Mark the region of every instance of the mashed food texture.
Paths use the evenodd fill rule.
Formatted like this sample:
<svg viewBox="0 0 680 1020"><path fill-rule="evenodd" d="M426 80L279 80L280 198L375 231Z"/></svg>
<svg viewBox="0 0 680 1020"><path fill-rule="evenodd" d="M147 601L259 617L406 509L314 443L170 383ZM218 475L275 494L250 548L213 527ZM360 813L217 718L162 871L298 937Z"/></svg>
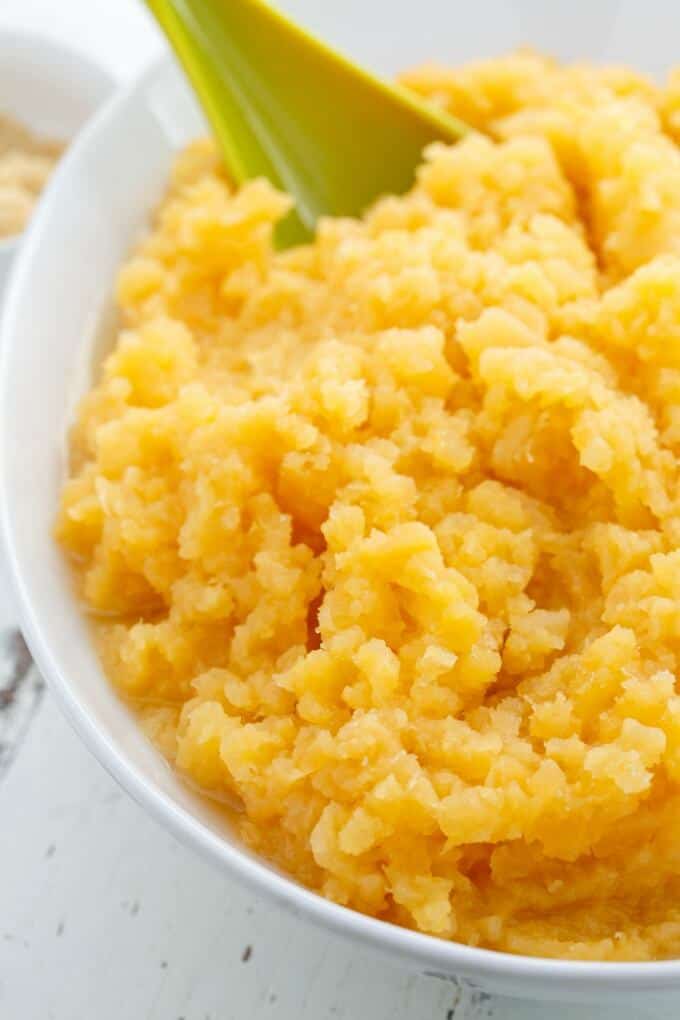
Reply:
<svg viewBox="0 0 680 1020"><path fill-rule="evenodd" d="M152 231L119 274L121 330L97 384L80 407L57 533L75 563L108 674L172 764L194 784L236 806L235 823L248 844L307 885L354 909L445 938L517 953L573 958L646 959L680 955L680 505L680 75L662 88L623 68L564 67L524 53L455 70L429 66L405 76L406 83L480 129L455 146L431 145L409 195L383 198L360 220L325 220L313 244L280 253L272 248L272 228L290 202L262 180L232 188L210 143L197 143L181 156Z"/></svg>
<svg viewBox="0 0 680 1020"><path fill-rule="evenodd" d="M37 138L21 124L5 115L0 114L0 239L23 232L31 216L36 203L63 150L63 144Z"/></svg>

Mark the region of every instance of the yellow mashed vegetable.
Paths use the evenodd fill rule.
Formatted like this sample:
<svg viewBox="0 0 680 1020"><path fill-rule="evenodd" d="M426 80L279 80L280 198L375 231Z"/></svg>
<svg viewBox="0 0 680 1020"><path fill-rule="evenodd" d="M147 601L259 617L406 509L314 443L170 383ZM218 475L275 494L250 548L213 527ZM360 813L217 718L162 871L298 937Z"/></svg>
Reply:
<svg viewBox="0 0 680 1020"><path fill-rule="evenodd" d="M180 159L152 231L122 270L118 285L122 327L99 380L80 408L57 534L75 562L108 673L167 757L194 784L239 806L235 823L248 844L306 884L343 905L445 938L517 953L573 958L646 959L680 955L680 495L680 73L661 88L623 68L562 67L529 52L453 70L430 66L406 75L406 83L482 130L455 146L431 145L409 195L381 199L361 220L326 220L310 246L275 253L271 230L290 202L262 180L234 190L209 143L194 144Z"/></svg>

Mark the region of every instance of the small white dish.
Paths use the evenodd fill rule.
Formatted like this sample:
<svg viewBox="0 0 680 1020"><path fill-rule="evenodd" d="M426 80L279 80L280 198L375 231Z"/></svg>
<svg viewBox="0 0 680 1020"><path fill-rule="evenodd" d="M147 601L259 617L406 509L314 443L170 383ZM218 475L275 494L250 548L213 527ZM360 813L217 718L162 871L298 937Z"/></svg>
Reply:
<svg viewBox="0 0 680 1020"><path fill-rule="evenodd" d="M349 911L310 892L246 850L221 817L177 779L153 749L104 676L89 637L87 622L74 598L68 570L50 535L64 469L63 440L75 399L83 392L100 357L99 340L108 312L116 269L145 226L164 188L174 149L206 128L179 73L168 60L108 105L67 153L32 224L11 281L0 336L0 508L8 559L14 581L25 635L38 664L75 728L100 760L140 804L172 832L234 878L307 919L392 957L401 966L446 978L463 977L491 991L526 998L580 1002L624 1002L652 1009L680 994L680 961L624 964L557 961L515 957L432 938ZM618 44L598 47L604 14L591 17L592 4L569 5L570 15L560 20L562 37L557 40L546 4L478 0L461 15L458 6L423 0L416 7L400 0L377 0L369 15L356 14L354 55L369 46L366 22L387 24L392 37L401 40L392 61L403 66L427 55L427 46L454 61L501 52L523 41L557 50L565 58L605 56L638 64L648 70L661 70L670 51L675 7L662 1L621 5L623 24L612 16ZM331 19L331 5L314 5L317 27L328 27ZM428 41L414 33L424 19L429 22ZM343 16L343 31L350 32L350 22Z"/></svg>
<svg viewBox="0 0 680 1020"><path fill-rule="evenodd" d="M7 115L20 122L35 134L68 143L74 138L83 125L111 94L114 85L108 73L90 60L70 48L39 35L0 29L0 114ZM0 239L0 297L14 258L24 234Z"/></svg>

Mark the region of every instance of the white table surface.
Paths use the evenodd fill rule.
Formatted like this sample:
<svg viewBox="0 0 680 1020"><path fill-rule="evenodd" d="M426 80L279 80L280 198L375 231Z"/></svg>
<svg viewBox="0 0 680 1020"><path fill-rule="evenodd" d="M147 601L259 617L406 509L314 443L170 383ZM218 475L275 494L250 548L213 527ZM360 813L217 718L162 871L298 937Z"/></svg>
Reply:
<svg viewBox="0 0 680 1020"><path fill-rule="evenodd" d="M488 998L460 985L404 974L390 964L290 918L227 880L173 841L120 790L72 734L37 675L19 665L12 711L0 712L0 1020L343 1020L482 1020L576 1020L624 1018L620 1008L551 1006ZM133 0L0 0L0 25L39 29L93 55L123 81L141 70L162 45L141 7ZM9 593L0 576L0 702L8 684L7 661L14 619ZM347 0L289 0L289 9L319 17L340 17ZM679 1007L630 1013L639 1020L670 1020L679 1014Z"/></svg>

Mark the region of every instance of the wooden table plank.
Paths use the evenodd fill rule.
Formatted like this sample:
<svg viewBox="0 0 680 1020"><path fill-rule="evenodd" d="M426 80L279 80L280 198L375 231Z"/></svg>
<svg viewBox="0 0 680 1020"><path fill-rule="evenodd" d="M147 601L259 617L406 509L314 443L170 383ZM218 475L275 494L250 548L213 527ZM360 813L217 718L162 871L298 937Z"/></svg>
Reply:
<svg viewBox="0 0 680 1020"><path fill-rule="evenodd" d="M43 680L33 666L31 657L20 631L14 627L7 627L0 631L0 783L9 769L27 732L34 715L40 704L45 687Z"/></svg>

